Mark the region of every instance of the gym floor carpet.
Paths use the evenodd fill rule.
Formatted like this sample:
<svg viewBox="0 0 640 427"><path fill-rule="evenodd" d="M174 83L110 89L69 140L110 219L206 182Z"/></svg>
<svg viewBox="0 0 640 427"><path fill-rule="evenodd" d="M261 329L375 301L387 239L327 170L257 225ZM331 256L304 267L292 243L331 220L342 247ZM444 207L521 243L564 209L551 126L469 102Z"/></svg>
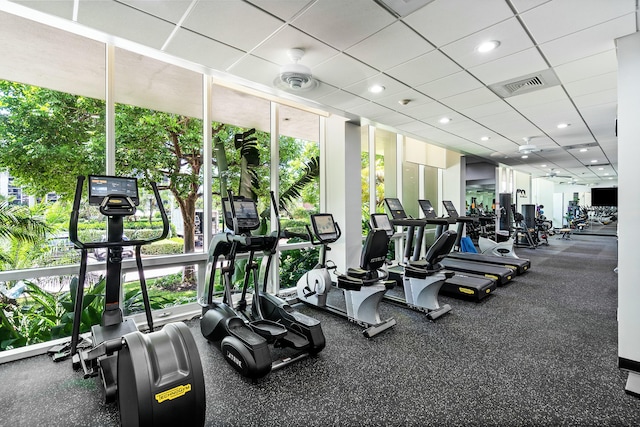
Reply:
<svg viewBox="0 0 640 427"><path fill-rule="evenodd" d="M551 237L549 246L516 250L520 257L532 259L532 270L496 290L495 294L478 303L442 297L440 302L451 304L453 311L432 323L418 313L384 303L381 307L382 317L396 317L397 326L370 340L363 337L359 326L302 305L298 309L321 320L328 346L317 356L288 366L254 382L241 377L223 360L221 353L201 336L197 319L189 322L198 345L205 374L208 426L485 426L638 426L640 422L640 400L624 393L626 374L617 368L617 274L617 246L615 237L573 235L569 241ZM83 380L81 374L72 370L70 361L55 364L46 356L39 356L0 366L0 426L118 426L117 407L103 404L97 379Z"/></svg>

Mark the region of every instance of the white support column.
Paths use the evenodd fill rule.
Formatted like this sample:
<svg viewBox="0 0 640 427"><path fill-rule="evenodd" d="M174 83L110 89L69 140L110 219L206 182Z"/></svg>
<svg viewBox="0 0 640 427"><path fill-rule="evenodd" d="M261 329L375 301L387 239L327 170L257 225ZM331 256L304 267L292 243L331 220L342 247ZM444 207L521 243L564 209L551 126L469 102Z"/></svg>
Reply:
<svg viewBox="0 0 640 427"><path fill-rule="evenodd" d="M362 213L361 164L361 131L359 126L347 123L345 118L333 115L326 119L326 130L325 153L330 153L321 157L321 171L325 174L327 191L326 212L333 214L335 220L339 225L342 232L342 237L332 245L330 257L337 267L337 271L346 272L346 267L358 266L362 245L361 220Z"/></svg>
<svg viewBox="0 0 640 427"><path fill-rule="evenodd" d="M270 102L270 127L271 131L270 136L270 151L271 155L270 162L270 188L273 192L277 203L279 199L279 109L279 105L275 102ZM267 287L267 292L273 294L278 294L280 289L279 260L279 254L276 254L271 262L270 276ZM271 205L270 228L272 231L276 231L277 222L274 208Z"/></svg>
<svg viewBox="0 0 640 427"><path fill-rule="evenodd" d="M115 163L116 159L115 138L115 111L114 88L115 51L115 46L106 43L105 54L105 112L106 156L105 173L108 175L115 175Z"/></svg>
<svg viewBox="0 0 640 427"><path fill-rule="evenodd" d="M640 329L640 265L637 261L637 243L640 238L640 229L638 225L640 218L640 199L637 194L637 183L640 179L640 169L636 166L640 155L640 146L637 142L637 137L640 133L640 79L640 32L617 39L618 77L618 156L619 164L618 213L618 255L618 329L619 367L630 371L626 387L627 392L640 396L640 339L638 333Z"/></svg>
<svg viewBox="0 0 640 427"><path fill-rule="evenodd" d="M203 202L204 206L203 215L204 224L201 225L203 234L203 245L205 252L209 247L212 236L212 211L213 207L212 196L212 191L213 173L212 169L213 159L212 132L212 89L211 78L206 75L202 75L202 82L203 134Z"/></svg>

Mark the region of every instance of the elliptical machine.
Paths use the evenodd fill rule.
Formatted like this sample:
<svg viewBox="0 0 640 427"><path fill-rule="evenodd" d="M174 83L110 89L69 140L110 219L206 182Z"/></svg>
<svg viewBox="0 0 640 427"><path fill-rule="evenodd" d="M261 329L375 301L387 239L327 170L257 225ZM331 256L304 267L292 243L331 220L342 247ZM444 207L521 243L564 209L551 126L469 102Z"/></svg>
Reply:
<svg viewBox="0 0 640 427"><path fill-rule="evenodd" d="M252 235L251 231L260 227L260 221L255 201L242 197L234 197L230 190L227 198L222 199L226 227L234 231L217 234L211 243L207 265L205 288L199 290L199 300L202 305L201 331L207 340L218 343L225 359L235 369L244 376L256 379L300 359L320 352L325 347L325 339L319 321L294 310L284 301L266 292L269 270L280 236L279 216L273 191L270 196L278 219L276 232L270 235ZM242 292L238 304L234 307L232 291L232 278L234 274L236 256L240 253L248 253L249 257L244 272ZM268 258L262 291L258 285L258 263L253 259L259 250ZM215 272L219 264L224 288L224 296L221 302L214 301ZM272 362L269 343L275 347L292 348L297 353ZM247 310L247 295L249 280L253 274L254 289L251 311Z"/></svg>
<svg viewBox="0 0 640 427"><path fill-rule="evenodd" d="M79 240L77 231L84 176L78 177L69 228L69 238L81 252L79 279L75 295L74 318L70 349L74 369L82 368L86 378L100 375L104 387L106 403L118 401L121 426L204 425L206 408L203 372L197 347L190 331L184 323L169 323L161 330L153 333L153 320L140 255L142 246L166 238L170 226L155 183L151 185L163 222L162 235L148 240L123 240L123 218L134 215L139 200L137 178L89 175L88 180L89 203L99 207L101 213L108 218L107 241L86 243ZM89 349L79 349L83 295L89 249L106 248L106 275L105 302L101 324L92 326ZM134 246L136 260L148 327L151 332L146 335L140 332L132 319L124 318L120 303L122 250L123 246Z"/></svg>
<svg viewBox="0 0 640 427"><path fill-rule="evenodd" d="M349 268L346 274L338 274L337 287L343 290L346 306L346 311L328 304L327 298L332 286L330 271L335 272L336 266L326 259L329 246L340 238L341 231L332 214L311 214L311 221L313 232L307 224L307 231L312 244L320 247L319 261L317 265L302 276L297 283L297 298L291 301L292 304L301 302L345 318L365 328L363 332L365 337L370 338L394 326L397 322L393 317L382 321L378 309L379 305L386 291L395 286L395 280L387 280L387 272L382 269L385 263L388 244L388 237L384 230L374 229L368 234L361 256L360 268Z"/></svg>

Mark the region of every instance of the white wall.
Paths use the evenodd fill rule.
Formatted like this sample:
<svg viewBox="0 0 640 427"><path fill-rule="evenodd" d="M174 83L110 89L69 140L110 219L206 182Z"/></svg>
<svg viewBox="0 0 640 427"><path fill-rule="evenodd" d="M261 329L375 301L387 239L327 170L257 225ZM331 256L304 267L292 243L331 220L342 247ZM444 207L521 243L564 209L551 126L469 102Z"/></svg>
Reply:
<svg viewBox="0 0 640 427"><path fill-rule="evenodd" d="M640 180L640 169L637 164L640 157L640 145L638 141L640 130L640 75L640 32L617 39L618 73L618 159L619 163L618 212L619 249L618 304L618 339L620 363L624 366L634 365L635 371L629 374L626 390L640 395L640 280L640 266L637 245L640 238L640 199L637 193L637 184Z"/></svg>

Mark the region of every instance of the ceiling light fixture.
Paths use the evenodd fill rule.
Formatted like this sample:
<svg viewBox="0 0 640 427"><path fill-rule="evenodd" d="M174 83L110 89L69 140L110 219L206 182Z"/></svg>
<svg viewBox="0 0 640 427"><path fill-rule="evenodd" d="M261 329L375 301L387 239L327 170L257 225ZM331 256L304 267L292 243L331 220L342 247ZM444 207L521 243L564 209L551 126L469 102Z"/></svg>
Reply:
<svg viewBox="0 0 640 427"><path fill-rule="evenodd" d="M439 119L439 123L444 124L450 123L451 119L447 117L443 117Z"/></svg>
<svg viewBox="0 0 640 427"><path fill-rule="evenodd" d="M591 160L591 163L596 163L599 161L597 160L593 159L595 160Z"/></svg>
<svg viewBox="0 0 640 427"><path fill-rule="evenodd" d="M557 125L557 126L558 129L562 129L566 128L570 126L570 124L566 123L561 123Z"/></svg>
<svg viewBox="0 0 640 427"><path fill-rule="evenodd" d="M476 47L476 50L481 53L486 53L491 51L495 49L500 46L500 42L496 40L490 40L492 41L487 41L483 42Z"/></svg>
<svg viewBox="0 0 640 427"><path fill-rule="evenodd" d="M599 167L599 168L597 169L601 171L605 169L603 167Z"/></svg>
<svg viewBox="0 0 640 427"><path fill-rule="evenodd" d="M383 92L385 89L385 87L381 85L375 84L368 88L368 91L375 94Z"/></svg>
<svg viewBox="0 0 640 427"><path fill-rule="evenodd" d="M490 137L488 136L484 136L480 138L481 140L482 141L486 141L490 140Z"/></svg>
<svg viewBox="0 0 640 427"><path fill-rule="evenodd" d="M548 166L546 164L542 164L542 165L540 166L544 168Z"/></svg>
<svg viewBox="0 0 640 427"><path fill-rule="evenodd" d="M522 155L521 157L522 159L526 159L530 156L526 155Z"/></svg>
<svg viewBox="0 0 640 427"><path fill-rule="evenodd" d="M589 150L587 148L583 148L578 151L582 152L586 152Z"/></svg>

